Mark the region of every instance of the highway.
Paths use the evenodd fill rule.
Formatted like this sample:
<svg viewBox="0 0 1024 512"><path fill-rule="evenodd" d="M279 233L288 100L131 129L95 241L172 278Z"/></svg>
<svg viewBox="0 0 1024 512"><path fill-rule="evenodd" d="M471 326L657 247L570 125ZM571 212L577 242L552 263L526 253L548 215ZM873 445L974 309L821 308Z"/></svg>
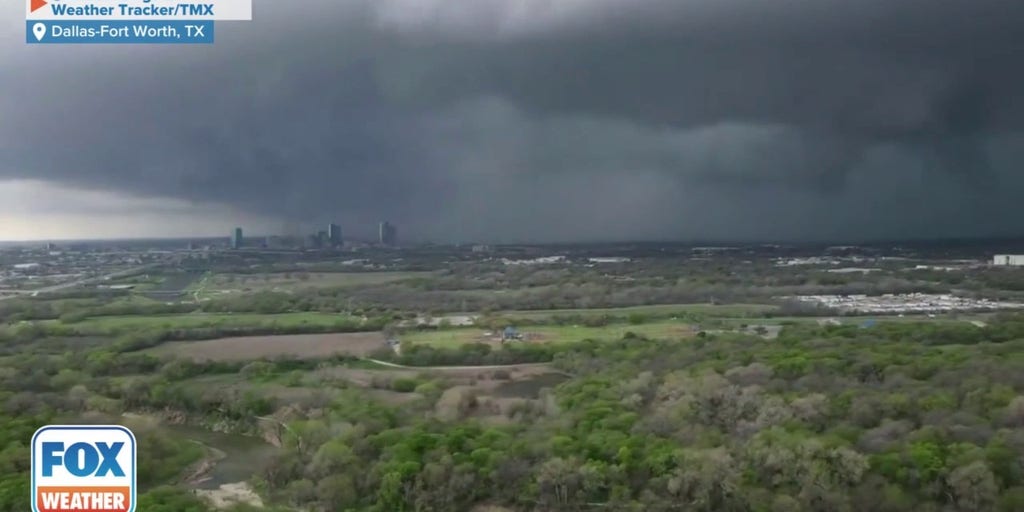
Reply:
<svg viewBox="0 0 1024 512"><path fill-rule="evenodd" d="M13 294L0 296L0 301L26 295L33 296L57 292L63 290L79 286L127 276L157 267L164 263L152 263L141 266L106 274L76 280L32 290L14 290L3 292Z"/></svg>

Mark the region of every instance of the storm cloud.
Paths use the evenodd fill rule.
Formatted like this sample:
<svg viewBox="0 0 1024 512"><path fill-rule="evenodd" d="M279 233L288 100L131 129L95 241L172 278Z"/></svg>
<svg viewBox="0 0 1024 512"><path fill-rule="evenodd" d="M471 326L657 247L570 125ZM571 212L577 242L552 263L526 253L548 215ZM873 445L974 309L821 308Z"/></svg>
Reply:
<svg viewBox="0 0 1024 512"><path fill-rule="evenodd" d="M1024 3L1004 0L777 0L473 0L360 0L290 3L255 0L255 21L218 24L216 45L191 47L25 46L19 4L0 7L0 79L0 180L27 179L146 198L216 205L290 225L338 220L352 233L369 232L376 220L391 219L408 235L436 240L753 239L831 239L1021 233L1024 220L1015 214L1024 185L1024 96ZM50 201L39 209L61 209Z"/></svg>

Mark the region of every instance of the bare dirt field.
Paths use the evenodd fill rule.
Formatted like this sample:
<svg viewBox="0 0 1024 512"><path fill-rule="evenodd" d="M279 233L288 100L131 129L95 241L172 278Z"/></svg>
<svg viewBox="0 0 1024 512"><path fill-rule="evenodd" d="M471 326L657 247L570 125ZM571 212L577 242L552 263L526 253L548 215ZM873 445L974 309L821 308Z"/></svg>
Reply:
<svg viewBox="0 0 1024 512"><path fill-rule="evenodd" d="M480 390L492 390L510 382L529 381L542 377L559 374L547 364L518 365L495 369L457 368L453 367L437 368L418 368L406 367L384 368L377 370L349 368L338 366L318 369L315 374L318 378L325 379L340 378L362 387L372 387L375 379L415 378L419 376L424 376L445 379L455 384L471 385Z"/></svg>
<svg viewBox="0 0 1024 512"><path fill-rule="evenodd" d="M344 333L237 337L198 341L165 343L146 351L155 355L172 355L180 357L188 357L198 361L204 360L231 361L289 356L313 358L326 357L338 354L348 354L358 356L366 355L384 346L386 339L381 333Z"/></svg>

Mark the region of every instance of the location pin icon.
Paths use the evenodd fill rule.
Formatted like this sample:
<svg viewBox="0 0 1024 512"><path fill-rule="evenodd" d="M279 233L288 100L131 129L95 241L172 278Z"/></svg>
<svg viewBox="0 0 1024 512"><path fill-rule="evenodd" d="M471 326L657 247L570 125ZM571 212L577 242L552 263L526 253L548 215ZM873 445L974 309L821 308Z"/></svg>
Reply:
<svg viewBox="0 0 1024 512"><path fill-rule="evenodd" d="M43 23L37 23L33 25L32 31L38 42L42 40L46 33L46 25Z"/></svg>

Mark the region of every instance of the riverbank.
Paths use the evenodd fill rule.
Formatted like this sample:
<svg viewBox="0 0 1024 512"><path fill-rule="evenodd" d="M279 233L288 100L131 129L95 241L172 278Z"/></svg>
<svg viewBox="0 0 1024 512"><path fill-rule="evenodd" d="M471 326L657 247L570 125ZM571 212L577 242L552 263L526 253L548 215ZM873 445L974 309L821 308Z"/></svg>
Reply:
<svg viewBox="0 0 1024 512"><path fill-rule="evenodd" d="M126 413L122 415L125 424L134 429L157 429L177 439L184 439L203 448L204 456L184 470L173 483L190 490L218 509L229 508L237 504L245 504L257 507L264 506L263 500L249 483L265 462L278 453L279 448L259 437L236 433L220 432L189 423L180 415L168 414L172 421L154 414Z"/></svg>

